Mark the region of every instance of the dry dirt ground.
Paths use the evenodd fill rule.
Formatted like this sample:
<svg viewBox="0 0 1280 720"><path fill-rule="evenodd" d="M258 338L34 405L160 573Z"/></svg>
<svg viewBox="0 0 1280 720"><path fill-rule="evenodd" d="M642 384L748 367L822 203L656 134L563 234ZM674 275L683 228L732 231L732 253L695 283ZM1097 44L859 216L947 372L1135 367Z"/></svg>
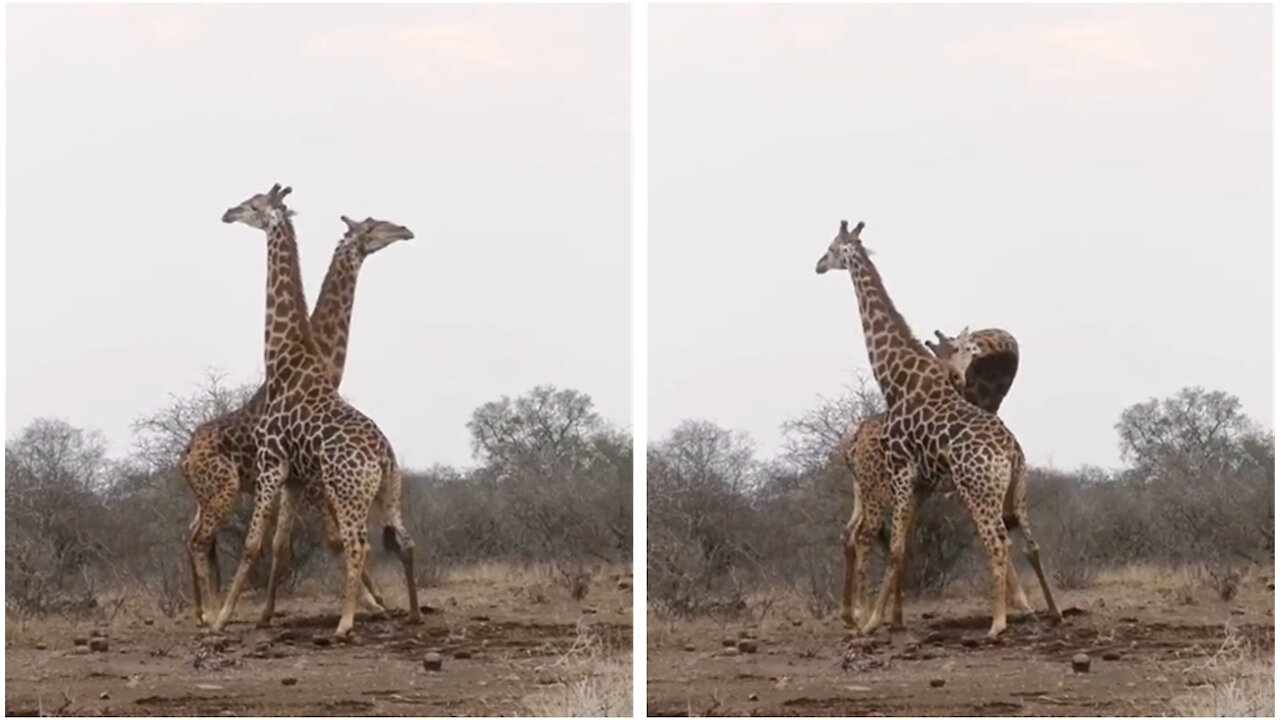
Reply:
<svg viewBox="0 0 1280 720"><path fill-rule="evenodd" d="M1235 648L1242 640L1267 657L1274 652L1274 585L1269 573L1248 576L1233 601L1223 602L1205 583L1185 573L1156 573L1145 571L1105 579L1086 590L1058 591L1069 618L1058 628L1038 620L1013 620L999 644L981 641L989 624L986 606L974 591L959 599L907 601L906 631L891 633L883 627L869 640L851 638L838 619L815 620L796 603L794 607L774 607L761 622L716 623L711 621L669 622L650 616L647 705L650 716L711 715L810 716L959 716L1014 715L1059 716L1166 715L1175 712L1171 700L1200 691L1214 691L1216 663L1230 631ZM759 649L745 654L725 645L746 635L755 638ZM1088 673L1073 672L1072 657L1085 652L1091 661ZM1031 598L1038 608L1045 607L1037 591Z"/></svg>
<svg viewBox="0 0 1280 720"><path fill-rule="evenodd" d="M187 614L171 619L159 615L118 618L109 625L47 621L17 622L10 616L6 637L5 715L513 715L547 705L543 696L583 680L580 652L630 662L632 629L630 576L598 575L587 598L578 602L548 574L519 577L495 568L451 578L441 586L419 592L429 610L420 626L406 625L402 608L383 620L358 614L353 643L332 642L339 607L336 596L282 597L273 627L259 630L253 623L262 599L246 592L233 621L217 639L201 633ZM403 598L390 592L395 578L388 576L380 581L392 607L404 608ZM443 656L443 669L432 673L424 668L423 657L432 651ZM100 645L106 641L105 652L77 647L77 641Z"/></svg>

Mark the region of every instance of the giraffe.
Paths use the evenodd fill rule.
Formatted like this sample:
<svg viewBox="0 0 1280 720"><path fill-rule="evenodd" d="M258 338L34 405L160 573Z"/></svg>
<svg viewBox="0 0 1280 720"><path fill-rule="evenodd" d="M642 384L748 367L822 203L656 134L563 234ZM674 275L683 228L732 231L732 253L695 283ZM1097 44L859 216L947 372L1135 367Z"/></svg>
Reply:
<svg viewBox="0 0 1280 720"><path fill-rule="evenodd" d="M870 548L876 533L881 532L880 519L891 497L891 481L880 444L885 413L879 413L860 422L849 423L834 453L850 470L853 482L854 507L852 515L842 532L845 554L841 617L847 626L856 626L863 615L863 591ZM991 328L968 332L967 328L954 339L936 331L937 343L926 340L925 344L938 360L949 367L953 386L972 404L995 413L1011 385L1016 372L1019 358L1016 339L1007 331ZM1008 567L1008 585L1014 604L1020 611L1028 612L1031 608L1011 562ZM903 628L902 584L898 583L893 597L892 627ZM887 538L880 533L881 544L888 548Z"/></svg>
<svg viewBox="0 0 1280 720"><path fill-rule="evenodd" d="M209 582L210 566L214 572L214 586L219 586L215 536L242 492L253 493L253 467L256 450L253 430L264 406L265 384L243 406L197 426L178 464L197 502L187 546L193 580L193 607L198 625L208 625L208 606L215 605ZM412 232L403 226L370 218L358 223L342 215L348 230L336 247L311 317L316 345L329 362L334 386L339 386L345 369L350 325L358 274L365 258L395 242L414 238ZM376 612L386 608L367 573L363 579L362 603ZM262 624L269 622L274 606L277 571L273 570ZM308 508L323 508L323 497L312 485L304 499ZM328 522L331 550L336 529Z"/></svg>
<svg viewBox="0 0 1280 720"><path fill-rule="evenodd" d="M408 586L411 622L421 621L413 577L413 544L400 515L401 475L391 445L373 421L338 396L329 364L319 353L306 312L295 232L284 199L292 190L276 184L266 193L256 195L223 213L223 223L239 222L265 232L268 252L264 344L265 378L265 406L254 429L257 450L254 467L256 483L253 512L240 562L223 606L211 628L219 633L228 621L263 543L266 527L278 501L282 518L290 518L306 486L316 484L341 542L346 561L345 593L336 634L340 639L349 636L369 546L367 522L372 502L380 500L384 544L400 554ZM273 542L273 555L278 556L283 548Z"/></svg>
<svg viewBox="0 0 1280 720"><path fill-rule="evenodd" d="M820 275L832 269L848 270L855 289L866 346L873 374L885 397L887 407L880 444L891 481L892 518L889 561L874 608L859 630L867 635L880 625L888 602L900 582L907 532L911 524L916 492L931 492L945 482L952 484L976 525L978 534L987 551L992 575L992 624L986 636L996 638L1007 626L1009 529L1021 529L1028 559L1037 575L1054 622L1061 621L1030 526L1026 503L1025 458L1015 437L996 416L969 403L955 387L949 370L918 341L893 303L862 242L863 222L851 230L843 220L836 235L814 270Z"/></svg>

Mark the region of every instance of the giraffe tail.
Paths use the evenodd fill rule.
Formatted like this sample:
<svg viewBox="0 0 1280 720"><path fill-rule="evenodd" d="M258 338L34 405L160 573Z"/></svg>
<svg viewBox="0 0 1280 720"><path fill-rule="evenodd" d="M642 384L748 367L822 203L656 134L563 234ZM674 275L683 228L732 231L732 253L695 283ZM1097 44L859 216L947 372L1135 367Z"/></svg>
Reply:
<svg viewBox="0 0 1280 720"><path fill-rule="evenodd" d="M414 546L413 540L404 525L401 508L403 475L399 468L393 465L384 472L384 483L379 492L383 529L383 545L386 550L393 552L403 559L406 555L406 550L411 551Z"/></svg>

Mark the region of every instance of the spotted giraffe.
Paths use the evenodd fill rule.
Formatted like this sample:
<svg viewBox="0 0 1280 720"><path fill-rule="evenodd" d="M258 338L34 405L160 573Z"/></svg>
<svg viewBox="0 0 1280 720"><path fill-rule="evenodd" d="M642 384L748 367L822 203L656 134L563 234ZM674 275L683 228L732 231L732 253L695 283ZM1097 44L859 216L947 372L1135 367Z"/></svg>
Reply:
<svg viewBox="0 0 1280 720"><path fill-rule="evenodd" d="M1021 528L1028 559L1038 578L1054 621L1061 621L1030 526L1027 510L1025 457L1016 439L997 416L968 402L955 386L949 371L914 335L894 305L861 240L862 222L852 230L844 223L815 267L819 275L834 269L848 270L854 285L870 363L887 405L880 444L891 481L892 518L889 561L875 606L859 630L866 635L878 627L901 578L906 539L914 511L916 492L931 492L943 482L951 482L977 527L978 535L988 553L992 577L992 624L987 636L996 638L1007 626L1009 529Z"/></svg>
<svg viewBox="0 0 1280 720"><path fill-rule="evenodd" d="M263 384L243 406L198 426L180 457L179 466L197 502L187 546L193 580L193 608L198 625L210 622L209 609L217 604L210 588L210 568L214 574L214 588L219 584L215 536L242 493L253 494L253 469L256 453L254 429L264 406L265 388ZM311 316L314 339L320 354L329 360L333 385L338 387L343 379L358 274L366 257L396 242L414 238L412 231L402 226L371 218L358 222L342 216L347 231L336 247ZM362 603L376 611L384 610L384 603L366 572L363 578ZM269 623L274 607L278 570L272 569L267 604L260 623ZM319 510L324 506L319 484L310 484L304 495L305 506ZM341 543L332 524L326 522L331 550L340 551Z"/></svg>
<svg viewBox="0 0 1280 720"><path fill-rule="evenodd" d="M220 632L227 623L263 543L268 521L278 501L281 519L291 518L305 488L318 482L326 509L341 541L346 561L346 581L342 609L336 633L340 638L349 635L369 547L367 523L372 502L380 500L384 543L400 553L409 594L411 622L421 620L413 576L413 542L402 522L400 507L401 476L391 445L373 421L342 399L334 385L329 362L319 352L306 311L295 232L283 199L292 191L277 185L224 212L223 222L239 222L266 232L268 254L264 355L265 367L264 406L254 430L257 452L254 465L256 484L253 511L242 556L222 609L211 628ZM280 555L282 548L274 542L273 555Z"/></svg>
<svg viewBox="0 0 1280 720"><path fill-rule="evenodd" d="M891 484L881 443L885 413L879 413L860 422L851 422L839 441L835 454L850 470L853 482L854 509L842 533L845 567L842 588L842 618L847 626L857 626L864 614L864 588L870 549L877 532L882 545L887 548L889 542L881 530L881 519L891 497ZM998 410L1016 375L1019 359L1017 340L1005 330L983 329L968 334L967 329L953 339L936 330L937 342L924 341L930 351L950 368L952 383L973 404L994 413ZM1008 581L1014 604L1020 610L1028 612L1030 605L1010 563ZM898 583L893 598L892 625L903 628L902 583Z"/></svg>

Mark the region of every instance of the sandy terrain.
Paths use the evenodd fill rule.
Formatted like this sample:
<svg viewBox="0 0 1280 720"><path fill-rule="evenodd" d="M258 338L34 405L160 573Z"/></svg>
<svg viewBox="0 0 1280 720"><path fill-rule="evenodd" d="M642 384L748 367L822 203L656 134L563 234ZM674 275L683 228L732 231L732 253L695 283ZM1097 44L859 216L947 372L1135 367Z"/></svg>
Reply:
<svg viewBox="0 0 1280 720"><path fill-rule="evenodd" d="M981 639L990 623L986 608L975 592L959 599L907 602L907 630L892 633L883 628L871 639L853 639L836 618L818 622L797 607L772 610L761 622L730 623L650 621L648 703L650 715L835 715L839 716L894 715L1169 715L1171 700L1217 683L1215 657L1223 647L1229 624L1238 639L1246 638L1269 654L1274 646L1274 592L1270 576L1251 575L1232 602L1224 602L1208 588L1184 578L1138 573L1103 581L1088 590L1062 592L1068 622L1056 628L1038 619L1015 619L1000 642L991 645ZM755 638L759 649L745 654L724 645L745 635ZM1088 673L1074 672L1071 660L1079 652L1091 659Z"/></svg>
<svg viewBox="0 0 1280 720"><path fill-rule="evenodd" d="M631 644L631 591L617 576L599 576L585 600L575 601L549 577L544 581L515 577L492 570L453 578L443 585L419 593L429 611L422 625L407 626L403 609L382 620L359 614L352 643L332 642L338 604L336 597L283 597L274 626L259 630L252 622L261 600L250 593L240 603L235 621L218 638L201 633L186 614L174 619L138 614L107 625L53 621L10 622L6 646L6 714L143 715L519 715L544 705L544 696L591 673L579 654L629 659ZM441 654L444 668L434 673L424 668L423 658L429 651ZM105 652L76 647L77 638L85 642L106 641ZM387 590L394 586L390 578L379 585Z"/></svg>

